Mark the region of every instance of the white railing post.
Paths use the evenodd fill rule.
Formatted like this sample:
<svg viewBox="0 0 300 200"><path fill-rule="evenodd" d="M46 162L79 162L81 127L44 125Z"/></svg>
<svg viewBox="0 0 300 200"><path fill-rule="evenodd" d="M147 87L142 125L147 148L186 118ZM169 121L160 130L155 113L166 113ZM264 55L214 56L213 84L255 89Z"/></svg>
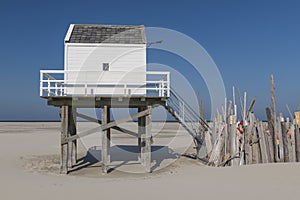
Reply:
<svg viewBox="0 0 300 200"><path fill-rule="evenodd" d="M165 95L165 82L163 78L162 80L162 97L166 96Z"/></svg>
<svg viewBox="0 0 300 200"><path fill-rule="evenodd" d="M44 72L40 71L40 96L43 96L43 73Z"/></svg>
<svg viewBox="0 0 300 200"><path fill-rule="evenodd" d="M182 104L183 102L183 112L182 110L183 114L182 112L183 117L183 121L185 121L185 102L183 100Z"/></svg>
<svg viewBox="0 0 300 200"><path fill-rule="evenodd" d="M58 96L58 92L57 81L55 84L55 95Z"/></svg>
<svg viewBox="0 0 300 200"><path fill-rule="evenodd" d="M60 87L60 96L63 96L63 90L62 83L59 84L61 84Z"/></svg>
<svg viewBox="0 0 300 200"><path fill-rule="evenodd" d="M170 72L168 72L167 75L167 97L170 97Z"/></svg>
<svg viewBox="0 0 300 200"><path fill-rule="evenodd" d="M48 89L48 96L50 96L51 90L50 91L51 84L50 83L50 79L48 77L48 86L47 84L48 88L47 91Z"/></svg>
<svg viewBox="0 0 300 200"><path fill-rule="evenodd" d="M161 82L159 82L158 87L158 94L159 92L158 96L161 97Z"/></svg>

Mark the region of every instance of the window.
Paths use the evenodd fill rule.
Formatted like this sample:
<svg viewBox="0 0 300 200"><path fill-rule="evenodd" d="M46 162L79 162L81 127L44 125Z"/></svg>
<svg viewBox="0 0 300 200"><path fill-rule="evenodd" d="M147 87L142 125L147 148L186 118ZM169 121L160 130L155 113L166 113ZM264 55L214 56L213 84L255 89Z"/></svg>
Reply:
<svg viewBox="0 0 300 200"><path fill-rule="evenodd" d="M103 71L109 71L109 63L103 63Z"/></svg>

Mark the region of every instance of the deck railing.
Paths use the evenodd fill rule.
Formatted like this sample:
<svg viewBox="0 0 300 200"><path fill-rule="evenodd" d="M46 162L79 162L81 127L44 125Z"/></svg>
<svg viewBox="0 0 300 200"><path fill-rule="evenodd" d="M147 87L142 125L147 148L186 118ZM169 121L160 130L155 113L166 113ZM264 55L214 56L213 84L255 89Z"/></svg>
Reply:
<svg viewBox="0 0 300 200"><path fill-rule="evenodd" d="M144 83L138 82L134 82L133 80L127 81L120 81L117 83L102 81L101 72L97 71L76 71L54 70L40 70L40 96L46 97L49 96L95 96L142 96L165 97L170 97L170 72L150 71L146 71L146 80ZM145 72L130 72L132 76L138 76L145 75ZM113 73L125 73L123 72L110 72ZM109 93L105 94L105 91L110 91Z"/></svg>

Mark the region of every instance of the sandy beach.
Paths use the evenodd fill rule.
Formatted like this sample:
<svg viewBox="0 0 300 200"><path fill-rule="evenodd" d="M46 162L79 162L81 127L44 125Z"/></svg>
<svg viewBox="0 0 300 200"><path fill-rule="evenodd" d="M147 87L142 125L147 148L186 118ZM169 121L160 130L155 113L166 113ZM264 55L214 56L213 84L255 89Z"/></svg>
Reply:
<svg viewBox="0 0 300 200"><path fill-rule="evenodd" d="M154 135L152 161L153 173L143 173L143 167L139 164L135 150L136 139L130 136L112 133L112 153L111 174L101 174L101 165L98 161L99 157L98 134L94 134L79 143L79 165L67 175L59 175L59 165L60 161L59 154L60 124L55 122L42 123L38 122L1 122L0 127L0 185L1 199L43 199L47 200L68 198L73 199L94 198L119 199L214 199L299 199L300 192L298 188L300 184L300 163L256 165L237 167L215 168L205 166L198 161L185 157L179 156L184 152L192 153L190 136L176 123L168 123L164 125L157 123L153 123ZM93 125L85 123L78 128L84 129ZM127 128L133 126L129 122Z"/></svg>

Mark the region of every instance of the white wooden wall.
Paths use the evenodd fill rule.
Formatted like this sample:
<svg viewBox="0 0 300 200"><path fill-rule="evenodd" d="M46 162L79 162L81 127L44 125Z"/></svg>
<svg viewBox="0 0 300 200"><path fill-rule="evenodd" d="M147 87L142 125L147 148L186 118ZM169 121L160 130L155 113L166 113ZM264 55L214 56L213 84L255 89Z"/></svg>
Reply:
<svg viewBox="0 0 300 200"><path fill-rule="evenodd" d="M135 84L137 87L130 90L131 95L145 95L145 89L137 89L146 83L146 45L127 45L105 44L75 44L65 43L65 70L69 71L65 78L66 83L70 84L71 83L104 84ZM113 95L123 95L126 91L122 88L113 88L95 87L93 88L89 88L87 92L88 94ZM81 94L85 92L83 88L70 89L66 90L68 94ZM103 71L103 63L109 63L109 71Z"/></svg>

